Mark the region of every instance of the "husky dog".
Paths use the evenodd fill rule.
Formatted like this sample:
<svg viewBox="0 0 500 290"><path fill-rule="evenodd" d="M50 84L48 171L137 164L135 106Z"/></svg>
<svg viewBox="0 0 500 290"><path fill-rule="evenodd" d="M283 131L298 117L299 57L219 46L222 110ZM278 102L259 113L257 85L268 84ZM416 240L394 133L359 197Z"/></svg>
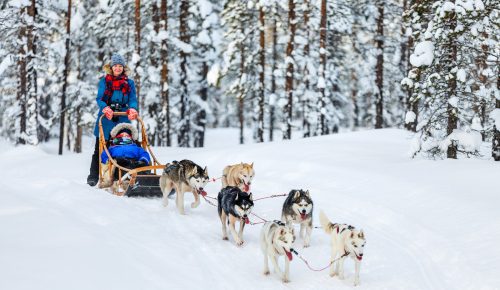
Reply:
<svg viewBox="0 0 500 290"><path fill-rule="evenodd" d="M221 180L222 184L222 188L229 186L235 186L246 192L250 192L250 188L251 182L255 175L253 168L253 163L250 165L242 163L230 166L226 166L223 171Z"/></svg>
<svg viewBox="0 0 500 290"><path fill-rule="evenodd" d="M281 217L281 221L289 226L293 223L298 223L301 225L300 234L301 239L303 236L304 229L306 230L306 234L304 244L304 248L309 247L310 243L310 237L312 230L312 219L313 203L309 193L309 191L297 190L293 189L295 190L291 190L283 205L282 213Z"/></svg>
<svg viewBox="0 0 500 290"><path fill-rule="evenodd" d="M226 225L226 220L228 220L229 228L238 246L243 244L243 232L245 224L249 223L248 215L251 213L254 205L251 192L250 194L243 192L237 187L228 186L222 189L218 196L218 213L222 223L223 240L228 240ZM238 234L236 233L235 226L236 221L240 221L240 229Z"/></svg>
<svg viewBox="0 0 500 290"><path fill-rule="evenodd" d="M293 258L292 254L295 236L293 227L286 226L282 223L269 221L265 223L260 233L261 249L264 255L264 274L267 275L270 273L268 265L268 256L270 258L275 270L280 278L286 283L290 282L289 273L289 265ZM278 266L277 260L281 255L285 255L285 272L284 274Z"/></svg>
<svg viewBox="0 0 500 290"><path fill-rule="evenodd" d="M168 196L174 188L177 193L176 203L180 213L184 216L184 193L189 192L193 193L195 200L191 205L192 209L198 207L200 203L200 199L199 194L206 197L207 193L203 189L209 180L207 168L203 169L192 161L186 160L179 161L181 162L174 161L165 165L164 171L160 179L160 188L163 194L163 206L168 206Z"/></svg>
<svg viewBox="0 0 500 290"><path fill-rule="evenodd" d="M338 252L341 258L337 263L334 272L333 263L330 267L330 276L338 275L340 280L344 280L344 271L343 267L344 261L349 255L355 262L355 279L354 286L359 285L359 280L360 264L363 257L363 252L366 241L362 230L358 232L353 226L342 224L334 224L329 221L325 213L321 209L320 214L320 220L322 228L329 234L331 234L331 257L332 261L335 260Z"/></svg>

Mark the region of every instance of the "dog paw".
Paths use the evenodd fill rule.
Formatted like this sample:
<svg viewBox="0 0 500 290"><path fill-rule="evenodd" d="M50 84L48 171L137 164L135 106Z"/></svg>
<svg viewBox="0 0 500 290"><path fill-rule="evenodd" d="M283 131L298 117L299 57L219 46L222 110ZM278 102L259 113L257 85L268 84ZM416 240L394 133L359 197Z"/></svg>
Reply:
<svg viewBox="0 0 500 290"><path fill-rule="evenodd" d="M267 269L265 272L264 270L264 275L269 275L270 273L269 269L268 271Z"/></svg>
<svg viewBox="0 0 500 290"><path fill-rule="evenodd" d="M304 248L307 248L311 245L308 244L304 244Z"/></svg>
<svg viewBox="0 0 500 290"><path fill-rule="evenodd" d="M228 237L223 237L223 240L228 240Z"/></svg>
<svg viewBox="0 0 500 290"><path fill-rule="evenodd" d="M166 201L164 200L162 204L164 207L168 206L168 201Z"/></svg>
<svg viewBox="0 0 500 290"><path fill-rule="evenodd" d="M333 277L335 276L335 273L330 273L330 276Z"/></svg>
<svg viewBox="0 0 500 290"><path fill-rule="evenodd" d="M191 203L191 208L197 208L200 204L200 202L195 202Z"/></svg>
<svg viewBox="0 0 500 290"><path fill-rule="evenodd" d="M237 245L240 246L244 243L243 240L239 239L237 240L236 241Z"/></svg>
<svg viewBox="0 0 500 290"><path fill-rule="evenodd" d="M283 282L287 283L291 282L288 278L284 277L282 279Z"/></svg>
<svg viewBox="0 0 500 290"><path fill-rule="evenodd" d="M354 286L357 286L359 283L355 281L354 284Z"/></svg>

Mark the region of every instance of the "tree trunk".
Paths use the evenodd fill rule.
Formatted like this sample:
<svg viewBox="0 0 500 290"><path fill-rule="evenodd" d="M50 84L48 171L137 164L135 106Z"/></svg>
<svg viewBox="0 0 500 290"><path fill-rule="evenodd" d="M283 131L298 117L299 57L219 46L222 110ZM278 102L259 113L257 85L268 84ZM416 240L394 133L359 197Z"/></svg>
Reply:
<svg viewBox="0 0 500 290"><path fill-rule="evenodd" d="M136 92L138 108L138 114L143 107L143 101L140 95L140 72L143 72L140 68L140 53L141 55L140 46L140 34L141 30L140 25L140 7L141 5L140 0L135 0L135 51L136 57L132 57L137 59L136 60L134 73L134 77Z"/></svg>
<svg viewBox="0 0 500 290"><path fill-rule="evenodd" d="M168 82L168 67L167 52L168 48L166 39L162 40L161 54L162 70L162 74L161 81L163 106L165 115L164 134L164 140L166 140L166 146L171 146L170 121L169 93ZM162 27L162 31L167 31L168 20L167 13L167 0L161 0L161 13Z"/></svg>
<svg viewBox="0 0 500 290"><path fill-rule="evenodd" d="M182 122L178 136L178 145L181 147L189 147L190 118L190 108L188 92L187 59L189 55L182 50L180 51L181 65L181 74L180 79L181 89L180 94L181 92L181 122ZM180 8L181 8L180 19L180 40L185 43L189 44L190 40L188 33L188 24L189 2L186 0L182 0Z"/></svg>
<svg viewBox="0 0 500 290"><path fill-rule="evenodd" d="M493 157L495 161L500 161L500 128L497 128L495 124L493 126L492 151L492 157ZM500 100L496 99L495 100L495 109L500 109ZM499 89L500 91L500 76L499 74L497 81L497 89Z"/></svg>
<svg viewBox="0 0 500 290"><path fill-rule="evenodd" d="M104 61L105 49L104 47L105 43L105 38L101 37L99 37L97 41L98 47L98 58L99 62L98 73L100 73L104 65Z"/></svg>
<svg viewBox="0 0 500 290"><path fill-rule="evenodd" d="M453 130L457 128L457 118L454 114L454 107L448 103L447 108L448 119L447 130L447 134L448 136L453 133ZM452 56L452 60L455 65L457 62L457 36L454 34L450 34L450 53ZM455 95L456 91L457 83L456 78L452 78L448 83L448 99ZM452 141L447 150L447 158L457 159L457 152L456 143ZM457 19L456 15L453 11L450 15L450 30L455 31L457 24ZM456 1L452 0L450 1L453 3Z"/></svg>
<svg viewBox="0 0 500 290"><path fill-rule="evenodd" d="M74 142L74 152L79 153L83 152L82 151L82 127L80 123L81 123L82 113L82 105L79 105L76 109L76 125L75 123L76 129L76 134ZM78 54L78 80L81 80L81 45L79 45L77 50Z"/></svg>
<svg viewBox="0 0 500 290"><path fill-rule="evenodd" d="M245 86L245 83L240 83L240 92L238 100L239 100L238 105L238 116L240 128L240 144L244 144L244 118L243 114L244 108ZM240 45L240 58L241 56L240 63L240 80L242 80L245 73L245 44L243 39ZM242 35L245 35L245 28L243 20L241 23L241 29Z"/></svg>
<svg viewBox="0 0 500 290"><path fill-rule="evenodd" d="M16 141L17 144L26 144L26 138L25 140L26 130L26 73L26 52L22 44L18 46L20 49L18 59L19 74L20 78L19 83L19 88L17 94L17 99L19 103L20 111L20 127L19 134ZM20 43L24 42L26 35L26 26L23 20L22 22L19 34L19 39ZM21 19L24 19L24 15L27 9L24 8L20 8Z"/></svg>
<svg viewBox="0 0 500 290"><path fill-rule="evenodd" d="M287 67L286 69L285 90L285 97L288 96L288 104L287 104L284 112L285 118L286 130L283 134L283 139L287 140L291 139L292 121L293 99L294 91L293 93L294 70L293 55L295 32L295 5L294 0L288 0L288 17L289 39L287 46L286 53L286 58L285 63Z"/></svg>
<svg viewBox="0 0 500 290"><path fill-rule="evenodd" d="M276 71L277 67L277 18L276 14L273 14L274 21L273 24L273 48L272 50L273 58L271 86L271 93L274 99L273 101L275 102L276 96L276 80L274 72ZM274 118L274 112L275 108L274 103L271 103L269 108L270 112L269 121L269 141L273 141ZM278 8L278 6L276 6L276 11Z"/></svg>
<svg viewBox="0 0 500 290"><path fill-rule="evenodd" d="M202 108L197 115L197 126L202 130L196 130L194 138L194 147L204 147L204 143L206 120L206 111ZM201 81L202 85L202 89L200 91L200 96L203 101L207 101L208 94L207 81L207 76L209 68L206 62L203 62L201 74L202 76Z"/></svg>
<svg viewBox="0 0 500 290"><path fill-rule="evenodd" d="M258 123L258 129L257 142L264 142L263 136L264 132L264 109L265 87L265 28L265 24L263 7L261 6L259 10L260 14L260 70L259 74L260 78L260 83L258 103L259 108Z"/></svg>
<svg viewBox="0 0 500 290"><path fill-rule="evenodd" d="M351 88L351 97L353 108L353 131L358 131L359 127L359 107L358 107L356 95L357 95L356 87L356 83L357 79L356 78L356 74L354 69L352 69L351 72L351 83L352 81Z"/></svg>
<svg viewBox="0 0 500 290"><path fill-rule="evenodd" d="M379 0L377 3L378 8L379 16L377 20L377 32L376 36L377 50L378 56L377 54L376 75L376 80L378 91L375 95L376 117L375 129L383 128L384 124L383 113L383 79L384 57L383 53L384 47L384 22L383 24L384 16L384 7L385 3L384 0Z"/></svg>
<svg viewBox="0 0 500 290"><path fill-rule="evenodd" d="M418 121L418 101L412 101L411 97L413 92L412 93L412 89L408 89L407 96L406 104L406 108L407 112L412 111L415 113L415 120L406 124L406 129L413 132L416 132L416 129ZM407 55L406 59L407 63L405 74L406 77L410 71L412 70L412 66L410 62L410 58L411 52L413 48L413 39L412 37L408 37L407 45L406 50L407 48ZM410 7L414 5L416 2L415 0L411 0L410 3ZM402 32L406 34L406 31Z"/></svg>
<svg viewBox="0 0 500 290"><path fill-rule="evenodd" d="M68 16L66 22L67 31L66 38L66 53L64 63L63 82L61 102L60 125L59 148L59 155L63 155L64 128L65 130L66 106L66 99L67 79L69 67L70 45L70 32L71 10L71 0L68 0Z"/></svg>
<svg viewBox="0 0 500 290"><path fill-rule="evenodd" d="M304 48L304 57L306 58L306 62L304 67L305 85L305 91L308 92L304 101L303 102L303 128L304 132L303 137L310 137L311 135L310 128L310 124L308 119L309 115L309 99L310 83L308 66L308 62L310 55L310 44L309 46L310 36L309 18L310 8L310 4L309 0L305 0L306 5L306 9L304 12L304 26L306 30L306 37L307 43Z"/></svg>
<svg viewBox="0 0 500 290"><path fill-rule="evenodd" d="M28 14L31 18L31 22L28 26L28 39L27 70L28 92L29 99L28 103L29 121L29 133L30 139L33 144L37 144L38 138L37 139L38 125L38 114L37 85L36 81L37 74L35 66L36 56L35 58L36 50L36 34L34 30L34 24L36 20L36 6L35 0L31 0L31 5L28 9Z"/></svg>
<svg viewBox="0 0 500 290"><path fill-rule="evenodd" d="M318 129L318 134L325 135L326 133L325 126L326 128L324 111L325 109L325 84L326 56L326 52L327 32L326 34L327 15L326 0L321 0L321 10L320 33L320 65L319 74L323 81L323 86L319 88L320 92L319 100Z"/></svg>
<svg viewBox="0 0 500 290"><path fill-rule="evenodd" d="M329 47L331 47L332 51L331 55L332 61L335 64L333 57L337 54L338 50L338 45L340 41L340 37L338 33L334 30L332 29L330 34L329 43L330 43ZM340 107L341 105L339 99L338 101L338 97L340 94L340 90L338 84L338 80L335 80L335 82L332 82L332 94L331 101L333 106L335 110L339 110L340 112ZM332 118L337 121L332 122L333 124L332 128L331 133L338 133L340 124L340 120L336 118ZM328 133L329 135L329 128L330 127L326 126Z"/></svg>

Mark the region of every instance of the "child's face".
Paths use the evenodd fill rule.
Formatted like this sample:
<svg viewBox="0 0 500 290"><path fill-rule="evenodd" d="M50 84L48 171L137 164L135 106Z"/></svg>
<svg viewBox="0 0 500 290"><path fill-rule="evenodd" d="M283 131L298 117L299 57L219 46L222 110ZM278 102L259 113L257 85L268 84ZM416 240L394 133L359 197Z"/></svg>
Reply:
<svg viewBox="0 0 500 290"><path fill-rule="evenodd" d="M128 133L124 132L120 134L124 137L131 137Z"/></svg>

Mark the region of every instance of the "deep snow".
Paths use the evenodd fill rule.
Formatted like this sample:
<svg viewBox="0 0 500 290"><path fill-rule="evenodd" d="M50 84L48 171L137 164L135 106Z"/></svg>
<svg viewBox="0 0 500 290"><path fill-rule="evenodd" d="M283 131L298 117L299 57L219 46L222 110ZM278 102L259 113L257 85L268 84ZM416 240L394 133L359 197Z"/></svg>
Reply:
<svg viewBox="0 0 500 290"><path fill-rule="evenodd" d="M323 209L331 221L350 224L365 232L367 240L358 289L500 289L499 249L500 227L498 163L488 158L433 161L407 158L407 153L411 140L407 132L393 129L355 132L306 139L238 145L237 131L230 129L208 130L205 149L167 148L153 148L155 154L162 163L188 158L207 168L211 177L220 177L223 166L241 162L255 162L256 175L252 187L255 198L286 193L293 189L309 189L315 204L314 223L319 226L318 209ZM160 199L142 199L119 197L86 185L93 139L87 137L83 154L66 153L62 156L57 156L57 141L36 147L26 146L13 147L0 139L0 289L293 289L352 289L354 280L354 264L352 260L345 261L346 279L330 278L328 271L313 272L297 257L291 263L290 284L283 283L272 269L269 276L263 275L263 260L258 237L262 225L246 226L243 246L237 247L230 235L229 242L222 240L221 224L215 207L203 202L196 210L189 207L194 197L185 195L186 216L179 215L173 201L164 209ZM316 270L329 264L329 236L320 229L313 229L310 248L303 249L303 239L298 237L295 248ZM253 212L269 220L279 219L284 197L257 201ZM216 196L221 184L217 181L206 186L209 196ZM284 261L281 257L279 264L284 270Z"/></svg>

